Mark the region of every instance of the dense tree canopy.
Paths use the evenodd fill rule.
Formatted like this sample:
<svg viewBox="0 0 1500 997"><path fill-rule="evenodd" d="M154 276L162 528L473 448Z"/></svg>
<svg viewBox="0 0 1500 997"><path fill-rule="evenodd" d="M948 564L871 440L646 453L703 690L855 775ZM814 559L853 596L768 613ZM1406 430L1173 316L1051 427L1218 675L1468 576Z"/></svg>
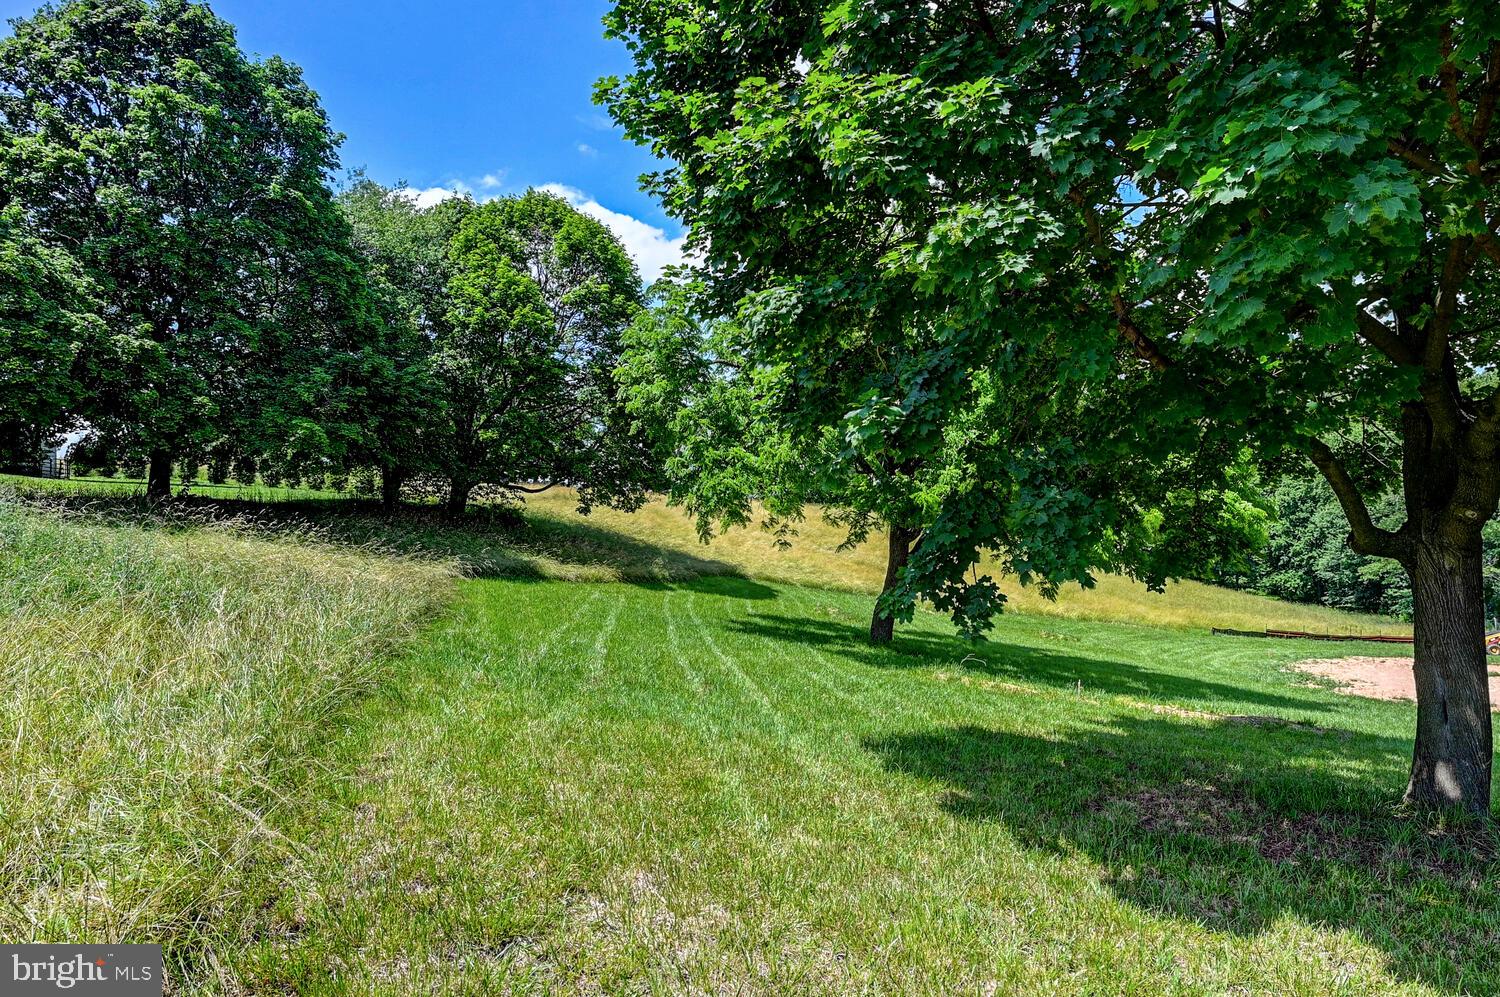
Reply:
<svg viewBox="0 0 1500 997"><path fill-rule="evenodd" d="M536 283L552 316L566 368L568 402L549 414L559 448L550 472L539 481L572 484L578 490L581 509L596 503L635 507L645 498L644 488L655 482L657 469L648 446L628 432L630 421L619 395L614 373L620 359L621 335L642 305L642 290L638 271L618 239L607 227L568 204L563 198L537 189L494 202L497 216L508 231L507 252L518 267Z"/></svg>
<svg viewBox="0 0 1500 997"><path fill-rule="evenodd" d="M675 162L650 184L689 226L723 304L757 316L791 316L758 344L767 360L824 357L873 316L942 315L943 332L931 351L966 372L988 372L1005 349L1063 357L1058 391L1126 382L1093 417L1142 427L1118 438L1183 451L1248 438L1262 453L1301 452L1327 477L1349 520L1356 549L1397 559L1412 577L1417 632L1418 738L1408 795L1414 802L1489 809L1491 738L1483 653L1478 534L1500 499L1500 395L1470 386L1495 359L1496 215L1491 198L1500 151L1493 122L1500 91L1500 11L1493 4L1403 2L1266 4L845 2L780 6L620 0L608 23L634 50L636 73L601 85L601 95L630 133ZM1375 526L1366 498L1391 486L1380 435L1396 437L1405 518L1395 531ZM988 524L962 511L950 565L989 539ZM943 565L914 557L909 575L941 574ZM1104 448L1086 444L1091 467L1104 466ZM1058 559L1044 573L1076 566Z"/></svg>
<svg viewBox="0 0 1500 997"><path fill-rule="evenodd" d="M370 445L365 455L381 468L383 503L390 509L399 501L402 482L414 476L435 470L422 435L441 414L437 386L432 380L431 357L433 343L449 333L449 284L454 272L448 248L464 218L475 207L470 199L454 197L424 209L397 191L361 177L339 195L339 203L353 230L355 244L364 262L378 324L379 345L366 381L366 404Z"/></svg>
<svg viewBox="0 0 1500 997"><path fill-rule="evenodd" d="M152 495L164 495L172 458L195 455L227 436L248 448L276 446L294 453L337 450L360 430L341 390L357 372L361 319L360 276L325 179L336 164L337 137L298 69L278 59L253 62L236 45L233 29L204 6L181 0L74 0L14 22L14 34L0 43L0 205L10 206L34 234L71 255L95 285L107 319L112 363L96 365L85 418L120 448L152 459Z"/></svg>
<svg viewBox="0 0 1500 997"><path fill-rule="evenodd" d="M0 213L0 463L34 461L49 434L77 412L83 401L83 386L95 377L90 365L100 362L108 349L93 287L71 255L28 234L13 208Z"/></svg>
<svg viewBox="0 0 1500 997"><path fill-rule="evenodd" d="M87 425L91 458L107 465L149 463L148 496L166 498L175 461L190 478L204 461L215 475L292 481L372 465L382 470L386 503L395 504L404 478L439 475L450 483L451 506L461 510L475 485L513 489L573 484L585 508L597 501L639 503L652 466L648 454L629 433L613 380L621 332L640 305L639 277L609 230L557 198L536 191L478 207L461 197L427 208L361 177L336 198L329 185L339 139L298 70L278 59L251 61L238 49L232 28L204 6L182 0L73 0L16 22L13 36L0 43L0 263L14 282L4 301L7 383L15 387L0 412L9 445L31 447L61 427Z"/></svg>
<svg viewBox="0 0 1500 997"><path fill-rule="evenodd" d="M523 493L566 483L575 487L584 510L598 501L628 507L640 504L653 469L650 450L631 434L614 382L622 332L640 306L639 276L618 241L601 223L585 216L556 196L534 190L477 206L464 215L449 244L448 312L431 329L430 373L437 388L437 416L420 434L431 467L449 481L449 513L460 514L476 485Z"/></svg>
<svg viewBox="0 0 1500 997"><path fill-rule="evenodd" d="M1293 601L1317 603L1343 609L1388 614L1410 619L1411 597L1410 584L1398 566L1389 561L1358 554L1348 545L1348 523L1334 495L1320 476L1286 476L1268 494L1276 514L1264 549L1257 552L1251 570L1240 578L1226 579L1229 583L1247 586L1277 597ZM1387 494L1372 506L1372 514L1381 525L1399 526L1400 508L1399 497Z"/></svg>
<svg viewBox="0 0 1500 997"><path fill-rule="evenodd" d="M446 329L434 342L430 368L440 394L439 422L427 432L436 466L450 481L449 512L461 515L474 485L486 482L515 487L544 476L554 460L564 456L565 441L554 434L551 415L569 403L562 343L538 285L519 269L504 249L509 233L491 209L479 209L465 222L453 244L454 273L449 284L451 303Z"/></svg>
<svg viewBox="0 0 1500 997"><path fill-rule="evenodd" d="M1307 473L1290 473L1263 487L1269 516L1266 542L1241 566L1213 566L1202 575L1203 580L1249 589L1289 601L1315 603L1341 609L1412 619L1413 595L1409 577L1397 561L1357 553L1348 544L1349 525L1335 495L1321 476L1309 468ZM1491 518L1483 529L1483 586L1487 630L1500 627L1500 518ZM1401 495L1387 492L1369 502L1373 522L1384 529L1398 530L1404 518Z"/></svg>

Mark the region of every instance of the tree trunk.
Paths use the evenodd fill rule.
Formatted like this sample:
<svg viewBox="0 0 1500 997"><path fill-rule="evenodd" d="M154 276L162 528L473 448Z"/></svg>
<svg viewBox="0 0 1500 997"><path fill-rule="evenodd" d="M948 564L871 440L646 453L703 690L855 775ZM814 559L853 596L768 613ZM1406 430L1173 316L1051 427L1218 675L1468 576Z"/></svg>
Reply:
<svg viewBox="0 0 1500 997"><path fill-rule="evenodd" d="M1417 712L1416 739L1406 801L1425 809L1460 808L1487 816L1490 811L1492 732L1485 643L1481 548L1477 537L1462 549L1419 541L1408 571L1413 589Z"/></svg>
<svg viewBox="0 0 1500 997"><path fill-rule="evenodd" d="M171 484L172 462L171 456L163 451L155 450L150 453L147 481L146 500L152 503L167 501L171 496Z"/></svg>
<svg viewBox="0 0 1500 997"><path fill-rule="evenodd" d="M912 543L917 534L917 530L891 525L888 532L888 561L882 593L882 598L896 586L901 570L907 563ZM870 642L875 645L885 645L892 641L894 633L894 619L884 613L878 601L871 619Z"/></svg>
<svg viewBox="0 0 1500 997"><path fill-rule="evenodd" d="M384 465L381 472L382 482L381 502L383 510L387 512L393 512L399 504L401 487L403 482L404 476L398 468L393 465Z"/></svg>
<svg viewBox="0 0 1500 997"><path fill-rule="evenodd" d="M451 520L461 520L465 514L468 499L473 485L452 480L445 508L445 515Z"/></svg>

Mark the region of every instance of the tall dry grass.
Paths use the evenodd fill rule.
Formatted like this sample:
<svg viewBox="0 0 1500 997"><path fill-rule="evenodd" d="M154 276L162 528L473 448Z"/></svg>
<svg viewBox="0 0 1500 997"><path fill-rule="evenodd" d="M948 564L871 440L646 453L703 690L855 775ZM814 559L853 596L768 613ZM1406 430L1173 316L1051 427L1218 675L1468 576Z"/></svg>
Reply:
<svg viewBox="0 0 1500 997"><path fill-rule="evenodd" d="M165 942L181 961L211 949L200 942L249 928L259 871L290 854L276 828L317 772L319 750L347 704L380 680L395 651L445 597L455 572L449 564L327 545L312 530L265 540L232 523L110 520L85 512L31 506L0 494L0 936L12 940L132 940Z"/></svg>

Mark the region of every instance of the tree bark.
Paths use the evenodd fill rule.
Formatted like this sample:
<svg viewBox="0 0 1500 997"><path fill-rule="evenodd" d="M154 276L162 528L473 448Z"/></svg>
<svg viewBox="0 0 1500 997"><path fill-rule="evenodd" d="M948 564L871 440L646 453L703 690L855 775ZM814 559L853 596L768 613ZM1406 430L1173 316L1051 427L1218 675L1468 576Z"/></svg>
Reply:
<svg viewBox="0 0 1500 997"><path fill-rule="evenodd" d="M461 520L465 514L468 499L472 489L472 484L464 482L451 481L449 493L445 508L445 516L451 520Z"/></svg>
<svg viewBox="0 0 1500 997"><path fill-rule="evenodd" d="M882 598L896 586L901 570L907 564L912 544L917 534L917 530L891 525L888 531L888 554L886 574L881 594ZM875 645L887 645L894 639L894 619L884 613L878 600L872 616L869 641Z"/></svg>
<svg viewBox="0 0 1500 997"><path fill-rule="evenodd" d="M1485 644L1481 546L1477 541L1457 547L1425 541L1418 543L1408 569L1413 591L1417 709L1416 739L1406 801L1424 809L1459 808L1487 816L1491 799L1492 730Z"/></svg>
<svg viewBox="0 0 1500 997"><path fill-rule="evenodd" d="M1482 525L1493 515L1500 500L1500 426L1489 408L1475 417L1465 414L1461 397L1442 393L1458 383L1429 373L1422 382L1423 401L1402 404L1402 493L1407 521L1395 532L1375 525L1352 475L1328 446L1315 439L1309 445L1310 455L1337 495L1351 526L1350 545L1359 554L1394 558L1404 566L1412 585L1414 626L1414 673L1417 701L1417 723L1406 801L1416 808L1435 811L1459 809L1487 816L1491 809L1492 730L1485 644Z"/></svg>
<svg viewBox="0 0 1500 997"><path fill-rule="evenodd" d="M172 457L164 451L155 450L150 453L147 480L146 500L153 503L169 500L171 496Z"/></svg>
<svg viewBox="0 0 1500 997"><path fill-rule="evenodd" d="M400 502L400 492L404 477L400 469L393 465L384 465L381 471L382 484L381 501L383 510L387 512L394 512Z"/></svg>

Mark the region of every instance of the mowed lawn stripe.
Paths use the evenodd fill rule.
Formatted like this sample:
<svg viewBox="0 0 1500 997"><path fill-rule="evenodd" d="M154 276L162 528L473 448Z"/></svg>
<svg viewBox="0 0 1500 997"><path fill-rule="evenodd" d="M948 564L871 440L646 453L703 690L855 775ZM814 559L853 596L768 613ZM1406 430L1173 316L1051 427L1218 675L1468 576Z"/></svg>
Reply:
<svg viewBox="0 0 1500 997"><path fill-rule="evenodd" d="M460 608L415 663L410 691L344 748L368 767L337 826L308 832L320 865L288 890L278 911L301 912L296 931L252 949L241 965L248 976L306 993L478 989L520 992L967 993L1444 992L1496 951L1495 882L1438 874L1403 853L1396 823L1375 828L1379 856L1338 838L1337 822L1366 821L1399 777L1402 713L1297 686L1277 666L1297 649L1237 642L1050 619L1007 617L995 643L977 648L951 639L942 620L921 614L886 653L859 643L868 598L722 578L658 585L538 583L484 579L465 583ZM1252 724L1205 715L1205 706L1266 711ZM1456 955L1431 954L1451 923L1466 927ZM1321 730L1275 722L1274 714L1319 717ZM1330 821L1296 830L1288 821L1327 810ZM553 640L537 641L538 626L569 619ZM1153 667L1151 660L1197 654L1188 666Z"/></svg>
<svg viewBox="0 0 1500 997"><path fill-rule="evenodd" d="M662 601L663 628L667 649L674 663L681 671L689 692L694 696L702 696L706 688L701 672L692 665L686 652L680 631L679 620L682 615L679 604L692 597L677 587L666 591Z"/></svg>

